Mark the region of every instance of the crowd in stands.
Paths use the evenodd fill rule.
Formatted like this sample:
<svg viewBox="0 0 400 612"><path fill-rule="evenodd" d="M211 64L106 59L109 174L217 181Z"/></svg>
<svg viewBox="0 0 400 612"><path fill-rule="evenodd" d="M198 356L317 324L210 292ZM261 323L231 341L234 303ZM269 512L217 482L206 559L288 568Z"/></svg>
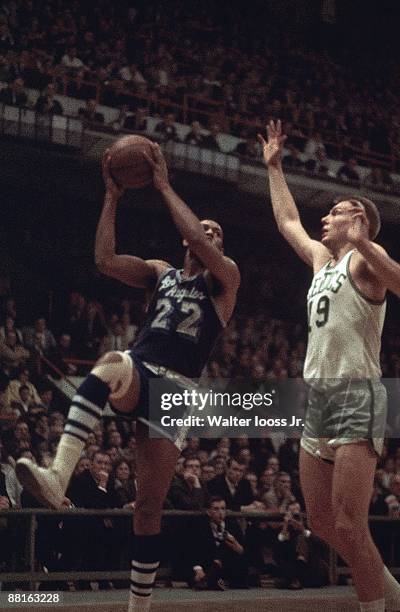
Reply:
<svg viewBox="0 0 400 612"><path fill-rule="evenodd" d="M164 508L180 510L207 510L207 514L195 519L173 518L164 523L165 555L173 579L184 580L195 589L238 587L260 584L261 576L269 574L279 588L297 588L327 584L328 574L325 549L308 529L303 517L304 505L299 483L298 464L299 435L288 438L282 433L265 429L260 438L250 439L246 434L235 438L203 439L189 438L178 462ZM61 403L46 375L49 371L42 357L56 365L57 371L49 370L54 376L84 374L91 365L63 360L74 358L90 362L107 350L123 350L133 345L140 320L140 310L130 299L122 299L110 309L106 304L86 300L81 293L70 293L69 316L52 331L42 315L29 325L21 325L16 301L11 297L4 301L3 325L0 329L1 402L0 411L0 508L38 507L37 503L18 483L13 468L18 457L29 457L43 466L51 465L65 423L67 406ZM205 373L212 378L247 378L278 383L290 378L300 383L293 401L293 413L304 405L304 389L300 380L305 353L305 332L301 325L264 316L237 316L220 338ZM77 508L135 508L135 422L106 416L90 436L66 495ZM47 519L39 520L37 539L37 565L53 570L80 570L123 569L129 560L123 544L131 528L128 518L79 517L66 519L49 527ZM370 510L372 514L400 517L400 445L393 435L387 441L384 455L378 467ZM385 342L382 360L387 375L397 377L399 372L398 339L395 335ZM226 515L226 511L281 513L284 520L268 517L238 521ZM384 554L390 555L385 538L378 531L376 535ZM8 568L10 548L4 547L0 560ZM89 581L78 581L76 588L90 588ZM108 581L100 581L99 588L111 588ZM391 427L399 426L395 416ZM113 586L127 586L117 580ZM55 538L49 540L49 528ZM18 567L24 559L22 551ZM9 533L13 533L11 518Z"/></svg>
<svg viewBox="0 0 400 612"><path fill-rule="evenodd" d="M112 123L116 129L146 130L146 115L155 114L162 118L156 130L163 140L178 140L175 121L182 121L183 103L190 108L185 117L193 126L185 141L216 150L220 150L219 135L226 132L241 139L234 152L247 158L261 159L261 152L256 136L268 120L282 118L290 147L285 163L293 168L330 176L327 158L341 159L344 163L334 177L360 184L361 178L357 165L371 168L366 184L383 188L393 182L389 172L397 170L400 153L400 123L398 91L398 71L390 71L390 61L385 66L357 63L357 70L327 52L318 52L295 45L288 46L287 38L258 33L250 43L244 32L245 24L233 7L220 11L207 3L199 6L177 0L167 4L152 2L135 7L128 1L114 6L99 0L94 7L85 2L10 0L3 3L0 13L0 80L10 84L0 92L0 101L22 106L28 103L25 86L42 92L32 103L37 112L62 114L64 110L55 96L57 92L83 100L78 114L90 124L103 124L105 119L97 104L120 108L120 117ZM74 78L65 85L64 77Z"/></svg>

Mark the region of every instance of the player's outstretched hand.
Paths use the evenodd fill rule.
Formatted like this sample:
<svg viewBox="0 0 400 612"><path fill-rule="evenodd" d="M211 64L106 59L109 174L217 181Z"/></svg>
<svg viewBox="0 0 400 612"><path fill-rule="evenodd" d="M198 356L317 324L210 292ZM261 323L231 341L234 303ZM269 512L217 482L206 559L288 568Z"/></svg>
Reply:
<svg viewBox="0 0 400 612"><path fill-rule="evenodd" d="M287 137L286 135L282 134L281 121L279 120L275 123L272 119L266 127L267 133L267 140L260 134L258 134L258 138L263 148L263 155L264 161L267 166L272 166L276 167L280 166L283 147L285 141Z"/></svg>
<svg viewBox="0 0 400 612"><path fill-rule="evenodd" d="M110 167L111 157L108 148L104 153L102 160L102 174L105 185L106 190L113 198L117 200L121 198L124 192L124 189L116 184L111 175Z"/></svg>
<svg viewBox="0 0 400 612"><path fill-rule="evenodd" d="M153 142L151 149L151 156L144 152L143 154L153 170L153 179L155 188L161 191L169 186L169 182L167 165L163 154L159 145Z"/></svg>

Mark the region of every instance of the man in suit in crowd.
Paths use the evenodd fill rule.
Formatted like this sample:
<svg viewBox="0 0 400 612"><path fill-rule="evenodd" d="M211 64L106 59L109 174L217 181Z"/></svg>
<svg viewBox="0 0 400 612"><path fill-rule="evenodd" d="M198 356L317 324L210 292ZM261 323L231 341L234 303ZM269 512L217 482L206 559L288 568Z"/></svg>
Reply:
<svg viewBox="0 0 400 612"><path fill-rule="evenodd" d="M201 522L193 533L193 540L190 544L188 571L188 582L196 589L211 589L224 590L227 582L232 588L247 588L247 582L248 568L243 543L244 539L243 534L236 520L226 518L226 502L219 496L214 496L209 499L207 506L207 517L203 517Z"/></svg>
<svg viewBox="0 0 400 612"><path fill-rule="evenodd" d="M230 458L227 463L226 473L215 477L208 483L207 487L211 496L219 495L226 503L226 507L231 510L239 511L250 505L254 502L254 498L249 481L244 479L245 465L240 463L233 458Z"/></svg>

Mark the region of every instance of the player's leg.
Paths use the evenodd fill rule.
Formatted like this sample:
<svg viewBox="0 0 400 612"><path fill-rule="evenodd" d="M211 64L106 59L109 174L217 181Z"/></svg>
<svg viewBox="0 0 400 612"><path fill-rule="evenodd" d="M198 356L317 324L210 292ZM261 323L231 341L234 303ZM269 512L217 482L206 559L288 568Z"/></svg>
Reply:
<svg viewBox="0 0 400 612"><path fill-rule="evenodd" d="M334 465L315 457L301 448L300 453L300 475L302 491L305 499L308 519L310 527L314 534L321 538L329 545L350 565L350 557L345 543L335 530L335 521L332 503L332 494ZM384 568L384 587L386 606L387 610L394 611L400 611L400 586L385 566Z"/></svg>
<svg viewBox="0 0 400 612"><path fill-rule="evenodd" d="M377 457L370 447L369 442L343 444L336 449L334 470L332 484L332 506L335 524L335 533L342 541L344 546L347 550L347 561L351 568L354 581L360 602L368 602L381 601L380 608L378 602L372 610L384 610L383 563L380 555L371 537L368 521L368 515L374 476L376 468Z"/></svg>
<svg viewBox="0 0 400 612"><path fill-rule="evenodd" d="M132 556L131 583L129 606L129 612L143 612L150 609L151 595L160 558L161 520L162 510L180 452L172 442L166 439L149 438L147 427L138 421L137 426L136 474L137 478L137 495L134 514L134 548Z"/></svg>
<svg viewBox="0 0 400 612"><path fill-rule="evenodd" d="M27 459L18 460L16 468L18 477L21 483L40 501L45 505L56 508L61 506L68 483L78 461L85 446L88 435L93 431L102 417L107 400L110 396L113 402L118 402L118 408L123 412L131 411L136 405L140 391L140 381L139 374L131 358L127 353L115 352L108 352L100 359L78 389L72 400L64 430L60 440L52 467L48 469L39 468Z"/></svg>

